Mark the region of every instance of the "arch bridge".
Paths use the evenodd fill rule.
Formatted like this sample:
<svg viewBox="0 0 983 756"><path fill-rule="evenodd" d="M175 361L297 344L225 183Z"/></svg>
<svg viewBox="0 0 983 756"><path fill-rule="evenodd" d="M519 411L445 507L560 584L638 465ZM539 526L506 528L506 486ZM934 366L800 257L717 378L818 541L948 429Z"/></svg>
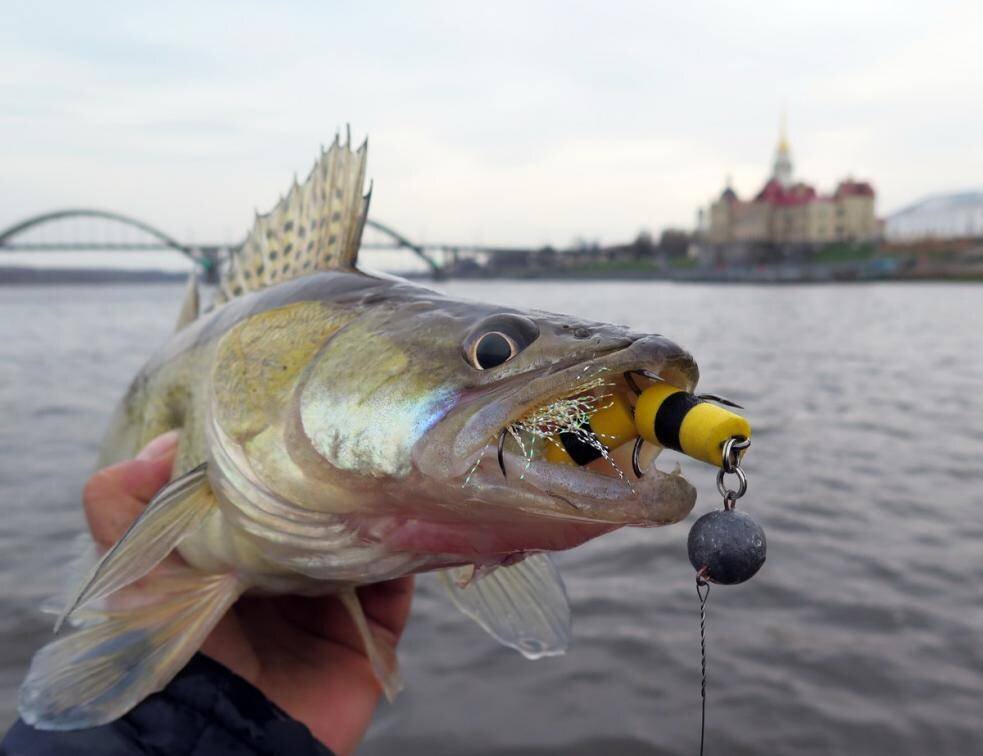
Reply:
<svg viewBox="0 0 983 756"><path fill-rule="evenodd" d="M216 281L222 255L240 248L242 242L230 244L185 244L150 224L118 212L86 208L69 208L40 214L18 222L0 231L0 251L35 251L174 250L193 260L202 270L207 280ZM106 221L141 232L148 237L141 241L124 241L105 239L89 240L73 239L53 241L35 241L30 239L30 232L50 224L73 219L92 219ZM435 278L441 278L442 269L424 246L415 244L401 234L385 224L369 219L365 224L385 236L390 242L379 244L363 244L363 248L397 250L406 249L424 262Z"/></svg>

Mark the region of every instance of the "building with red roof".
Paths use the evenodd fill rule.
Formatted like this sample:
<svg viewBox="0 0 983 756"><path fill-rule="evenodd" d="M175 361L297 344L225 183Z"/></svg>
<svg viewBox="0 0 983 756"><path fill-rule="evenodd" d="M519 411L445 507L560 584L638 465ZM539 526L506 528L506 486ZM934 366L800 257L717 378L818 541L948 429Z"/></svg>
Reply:
<svg viewBox="0 0 983 756"><path fill-rule="evenodd" d="M783 124L770 176L753 198L742 200L729 182L721 194L710 206L701 224L701 234L705 243L718 247L748 247L752 245L763 244L788 248L817 249L835 242L864 242L879 238L881 227L875 215L876 194L870 183L847 178L840 182L832 194L822 195L810 184L794 180L791 153Z"/></svg>

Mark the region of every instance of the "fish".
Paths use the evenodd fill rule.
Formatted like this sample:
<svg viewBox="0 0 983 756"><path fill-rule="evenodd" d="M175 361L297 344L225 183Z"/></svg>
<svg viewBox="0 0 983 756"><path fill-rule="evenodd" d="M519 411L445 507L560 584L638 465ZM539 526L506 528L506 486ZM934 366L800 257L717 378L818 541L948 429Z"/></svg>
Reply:
<svg viewBox="0 0 983 756"><path fill-rule="evenodd" d="M564 653L570 641L570 608L561 576L548 556L626 526L655 527L680 522L694 507L696 490L679 472L656 469L657 446L630 470L624 445L584 467L551 463L543 447L558 432L583 427L583 419L609 397L655 379L692 392L700 376L693 356L664 336L559 314L468 301L357 265L371 194L365 188L367 141L354 149L350 136L323 148L309 176L262 216L224 266L212 306L205 308L192 277L175 331L137 374L113 415L99 461L103 465L132 457L145 443L168 430L180 433L173 477L115 545L84 571L60 612L56 637L36 652L18 695L24 721L43 729L79 729L112 721L164 686L185 665L226 611L243 595L337 595L352 617L380 686L390 700L402 686L393 649L368 629L355 588L416 573L437 572L453 604L498 641L533 659Z"/></svg>

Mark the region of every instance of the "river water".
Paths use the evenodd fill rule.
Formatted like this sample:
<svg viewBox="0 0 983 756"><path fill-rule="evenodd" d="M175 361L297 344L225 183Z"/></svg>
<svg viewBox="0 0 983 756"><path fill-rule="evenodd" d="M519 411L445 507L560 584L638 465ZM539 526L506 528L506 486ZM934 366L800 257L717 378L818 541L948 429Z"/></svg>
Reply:
<svg viewBox="0 0 983 756"><path fill-rule="evenodd" d="M741 505L762 522L768 534L768 563L751 583L710 593L708 754L967 754L983 745L983 286L940 284L758 287L631 282L450 282L444 288L464 297L570 313L666 334L692 351L701 365L701 387L743 403L756 431L746 463L751 489ZM668 529L620 531L558 556L574 612L574 642L566 657L530 662L497 645L444 601L432 579L423 578L400 655L407 688L394 706L382 706L362 752L366 754L694 754L700 737L698 606L685 546L688 523L719 504L710 468L683 460L684 471L701 492L689 522ZM169 331L179 307L180 286L0 287L0 725L15 717L15 691L31 653L49 635L50 623L36 605L56 589L81 521L78 498L112 407L134 372Z"/></svg>

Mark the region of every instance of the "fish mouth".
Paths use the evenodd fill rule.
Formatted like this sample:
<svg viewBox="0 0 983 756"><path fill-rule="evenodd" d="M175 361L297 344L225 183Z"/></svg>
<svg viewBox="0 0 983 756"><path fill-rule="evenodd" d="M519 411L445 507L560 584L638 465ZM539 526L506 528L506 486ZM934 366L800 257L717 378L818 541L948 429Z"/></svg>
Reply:
<svg viewBox="0 0 983 756"><path fill-rule="evenodd" d="M676 467L668 472L654 466L661 448L644 443L637 452L634 438L609 448L610 440L593 435L589 429L580 432L581 439L595 446L600 456L587 464L563 463L548 459L549 446L559 446L558 431L581 422L615 396L633 408L636 394L655 381L662 380L687 391L693 391L699 375L693 357L665 338L650 335L616 351L555 368L504 392L469 417L454 440L455 457L463 462L453 475L467 493L486 503L499 502L534 516L618 527L623 525L656 526L678 522L691 511L697 494ZM577 415L578 402L583 413Z"/></svg>

